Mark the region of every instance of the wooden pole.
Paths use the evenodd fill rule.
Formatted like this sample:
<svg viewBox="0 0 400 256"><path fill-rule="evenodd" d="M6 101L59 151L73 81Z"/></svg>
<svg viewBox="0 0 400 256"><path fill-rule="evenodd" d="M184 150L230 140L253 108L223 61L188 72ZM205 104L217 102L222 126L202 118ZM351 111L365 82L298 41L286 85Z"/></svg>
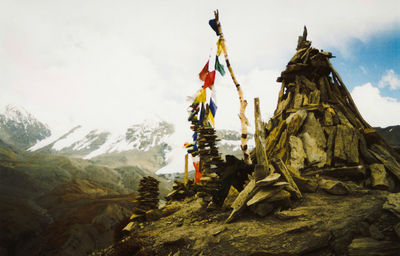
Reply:
<svg viewBox="0 0 400 256"><path fill-rule="evenodd" d="M222 31L221 25L219 21L219 14L217 9L214 13L219 35L219 39L221 43L225 58L225 61L229 71L232 79L236 87L239 96L240 104L240 111L239 116L241 123L241 148L243 152L243 156L245 163L250 164L252 163L248 149L247 140L248 132L247 128L248 124L248 120L245 115L245 110L247 106L247 102L244 98L240 85L237 81L233 72L228 56L226 48L225 41Z"/></svg>
<svg viewBox="0 0 400 256"><path fill-rule="evenodd" d="M256 153L257 163L264 166L264 168L267 172L267 175L269 175L269 165L266 153L265 144L265 139L264 128L263 128L261 116L259 102L259 98L257 97L258 98L254 98L254 104L255 126L255 136Z"/></svg>
<svg viewBox="0 0 400 256"><path fill-rule="evenodd" d="M186 154L185 157L185 163L184 178L184 186L187 187L189 178L188 177L188 154Z"/></svg>

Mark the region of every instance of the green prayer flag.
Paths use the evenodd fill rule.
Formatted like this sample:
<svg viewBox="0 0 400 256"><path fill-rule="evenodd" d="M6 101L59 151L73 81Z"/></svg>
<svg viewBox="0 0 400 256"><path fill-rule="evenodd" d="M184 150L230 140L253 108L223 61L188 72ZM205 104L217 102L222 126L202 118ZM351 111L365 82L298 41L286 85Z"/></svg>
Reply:
<svg viewBox="0 0 400 256"><path fill-rule="evenodd" d="M225 74L224 66L221 64L220 63L218 59L218 56L216 56L215 65L215 70L217 70L223 77Z"/></svg>

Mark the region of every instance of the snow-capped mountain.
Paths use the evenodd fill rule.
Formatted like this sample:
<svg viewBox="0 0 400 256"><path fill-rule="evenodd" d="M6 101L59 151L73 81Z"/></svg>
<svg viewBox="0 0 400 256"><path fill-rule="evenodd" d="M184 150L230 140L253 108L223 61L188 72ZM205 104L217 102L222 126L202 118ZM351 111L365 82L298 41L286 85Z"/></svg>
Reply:
<svg viewBox="0 0 400 256"><path fill-rule="evenodd" d="M19 147L25 149L50 136L51 132L48 126L42 123L38 120L31 114L22 107L18 107L11 105L7 105L5 108L0 110L0 138L5 141L5 142Z"/></svg>
<svg viewBox="0 0 400 256"><path fill-rule="evenodd" d="M188 127L177 127L163 120L150 120L128 126L123 132L111 132L106 130L89 128L84 126L77 126L65 131L64 134L52 134L48 126L42 123L26 110L20 107L9 105L0 113L0 139L6 142L31 151L49 154L59 154L70 157L85 159L94 164L106 165L113 168L123 166L136 166L145 170L160 173L184 172L184 156L186 152L183 146L185 141L190 141L190 130L188 136L183 135ZM233 154L241 158L240 143L240 133L232 130L217 130L217 135L221 141L218 142L220 153L225 154ZM253 141L250 136L249 145L252 148Z"/></svg>
<svg viewBox="0 0 400 256"><path fill-rule="evenodd" d="M55 153L77 158L81 158L89 160L94 163L106 165L114 167L125 165L133 165L141 167L145 169L154 171L164 165L166 160L166 155L171 149L168 143L168 139L174 131L173 125L163 121L154 121L150 120L137 124L132 125L123 132L119 133L114 133L109 131L97 129L90 129L86 127L80 126L75 127L61 136L53 136L39 142L28 150L33 151L51 153Z"/></svg>

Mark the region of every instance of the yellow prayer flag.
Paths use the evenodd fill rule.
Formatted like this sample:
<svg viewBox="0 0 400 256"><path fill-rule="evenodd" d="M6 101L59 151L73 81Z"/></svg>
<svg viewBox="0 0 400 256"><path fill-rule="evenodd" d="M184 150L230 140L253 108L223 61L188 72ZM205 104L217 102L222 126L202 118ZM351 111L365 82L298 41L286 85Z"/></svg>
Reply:
<svg viewBox="0 0 400 256"><path fill-rule="evenodd" d="M206 101L206 89L201 89L197 96L196 97L194 101L195 105L197 103L201 103Z"/></svg>
<svg viewBox="0 0 400 256"><path fill-rule="evenodd" d="M221 38L219 38L217 42L217 54L215 55L219 56L221 53L223 49L223 39Z"/></svg>
<svg viewBox="0 0 400 256"><path fill-rule="evenodd" d="M215 123L214 118L211 112L211 110L208 115L208 119L210 124L211 124L212 127L215 127Z"/></svg>

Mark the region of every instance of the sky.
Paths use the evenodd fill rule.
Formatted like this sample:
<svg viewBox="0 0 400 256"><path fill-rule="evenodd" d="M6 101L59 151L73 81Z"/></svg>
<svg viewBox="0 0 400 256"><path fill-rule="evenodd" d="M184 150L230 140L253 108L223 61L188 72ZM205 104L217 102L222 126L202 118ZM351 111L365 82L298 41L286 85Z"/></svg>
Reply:
<svg viewBox="0 0 400 256"><path fill-rule="evenodd" d="M336 58L331 61L350 91L362 115L371 125L383 127L400 124L400 4L399 0L295 1L157 1L115 0L111 1L91 0L38 0L32 1L0 0L0 107L10 104L22 106L55 131L66 131L79 124L91 127L112 130L124 130L128 126L146 119L161 119L175 124L176 129L184 134L190 134L187 110L188 105L187 96L193 96L202 85L197 75L208 59L215 56L217 37L207 23L213 16L213 10L219 9L222 27L231 64L249 104L246 114L250 122L250 130L254 129L253 98L259 96L263 119L267 121L275 110L280 86L276 79L295 52L298 36L302 34L304 24L308 29L308 39L312 41L314 47L332 52ZM229 75L217 76L215 82L218 109L215 120L217 129L240 129L238 95Z"/></svg>

